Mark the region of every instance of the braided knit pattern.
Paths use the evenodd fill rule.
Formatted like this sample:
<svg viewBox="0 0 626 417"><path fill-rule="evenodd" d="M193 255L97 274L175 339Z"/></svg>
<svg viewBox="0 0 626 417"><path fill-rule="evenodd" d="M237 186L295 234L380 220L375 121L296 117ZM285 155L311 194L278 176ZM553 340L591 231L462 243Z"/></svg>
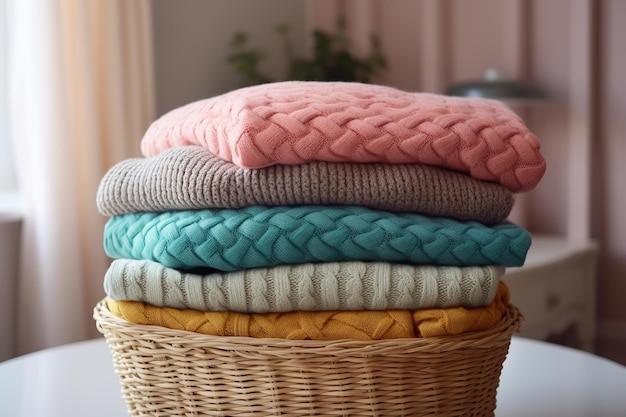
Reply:
<svg viewBox="0 0 626 417"><path fill-rule="evenodd" d="M514 201L513 194L506 188L498 184L477 180L465 174L437 167L418 164L369 164L314 162L300 165L279 165L258 169L246 169L212 155L208 149L198 146L186 146L169 149L152 158L137 158L124 160L111 168L101 180L97 195L97 204L100 212L108 216L147 211L160 211L211 208L238 208L255 205L279 206L288 205L357 205L388 211L407 211L436 216L450 217L460 220L474 220L489 224L499 223L509 215Z"/></svg>
<svg viewBox="0 0 626 417"><path fill-rule="evenodd" d="M427 308L444 308L457 306L472 307L486 306L493 301L499 280L506 270L500 266L466 267L451 267L427 265L419 266L381 262L345 262L311 263L250 269L224 273L194 274L167 267L153 261L118 259L112 262L105 275L104 288L107 296L114 300L140 301L156 306L205 311L233 311L247 313L285 312L294 311L418 309Z"/></svg>
<svg viewBox="0 0 626 417"><path fill-rule="evenodd" d="M121 215L110 218L105 226L104 247L109 257L152 260L173 268L190 269L196 267L208 267L223 271L311 262L352 261L356 260L456 266L485 265L519 266L523 264L531 242L530 233L507 221L490 227L477 222L460 222L450 218L425 216L413 213L394 213L369 209L358 206L317 206L275 207L250 206L239 209L215 209L191 210L156 213L152 212Z"/></svg>
<svg viewBox="0 0 626 417"><path fill-rule="evenodd" d="M144 156L153 156L171 147L196 144L206 147L215 155L243 167L258 168L279 164L299 164L311 161L350 162L416 163L438 166L466 173L477 179L500 183L514 192L527 191L535 187L545 172L546 165L537 139L514 112L503 103L490 99L453 97L426 93L412 93L385 86L344 82L285 81L243 88L218 96L190 103L166 113L150 125L142 140L141 149Z"/></svg>

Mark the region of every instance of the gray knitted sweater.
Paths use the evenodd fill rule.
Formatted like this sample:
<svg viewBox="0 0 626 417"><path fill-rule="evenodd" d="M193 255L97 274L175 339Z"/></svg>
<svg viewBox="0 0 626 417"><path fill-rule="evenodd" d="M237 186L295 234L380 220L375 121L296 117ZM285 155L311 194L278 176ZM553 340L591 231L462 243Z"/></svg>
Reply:
<svg viewBox="0 0 626 417"><path fill-rule="evenodd" d="M495 224L505 219L510 213L514 200L513 194L505 187L495 183L478 180L466 174L438 167L418 164L345 163L314 162L298 165L279 165L258 169L241 168L212 154L205 148L197 146L184 146L170 149L152 158L134 158L125 160L112 167L101 180L97 196L98 209L104 215L110 216L130 213L209 208L238 208L255 205L274 206L307 205L354 205L395 212L413 212L435 216L449 217L459 220L473 220L488 224Z"/></svg>

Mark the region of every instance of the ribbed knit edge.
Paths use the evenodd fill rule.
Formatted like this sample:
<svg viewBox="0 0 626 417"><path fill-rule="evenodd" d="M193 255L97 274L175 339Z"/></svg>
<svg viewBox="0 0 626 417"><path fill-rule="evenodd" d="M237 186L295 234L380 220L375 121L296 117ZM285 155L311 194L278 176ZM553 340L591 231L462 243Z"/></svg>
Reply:
<svg viewBox="0 0 626 417"><path fill-rule="evenodd" d="M178 210L208 208L238 208L254 205L280 206L285 205L356 205L395 212L412 212L492 224L502 221L510 214L515 198L508 189L498 184L475 179L465 174L433 166L414 164L362 164L315 162L294 166L280 165L259 169L245 169L218 158L204 148L196 146L185 146L170 149L152 158L135 158L122 161L110 169L101 180L97 195L97 207L102 214L110 216L137 212Z"/></svg>

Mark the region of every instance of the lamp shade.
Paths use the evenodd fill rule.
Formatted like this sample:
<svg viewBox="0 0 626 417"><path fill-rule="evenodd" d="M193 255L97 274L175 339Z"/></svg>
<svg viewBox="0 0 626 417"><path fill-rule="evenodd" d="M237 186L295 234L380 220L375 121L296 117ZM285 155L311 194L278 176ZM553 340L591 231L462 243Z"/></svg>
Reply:
<svg viewBox="0 0 626 417"><path fill-rule="evenodd" d="M543 89L535 85L515 80L504 80L500 78L500 74L496 70L488 69L483 80L472 81L453 84L447 88L446 94L452 96L488 98L512 102L530 102L544 100L547 96Z"/></svg>

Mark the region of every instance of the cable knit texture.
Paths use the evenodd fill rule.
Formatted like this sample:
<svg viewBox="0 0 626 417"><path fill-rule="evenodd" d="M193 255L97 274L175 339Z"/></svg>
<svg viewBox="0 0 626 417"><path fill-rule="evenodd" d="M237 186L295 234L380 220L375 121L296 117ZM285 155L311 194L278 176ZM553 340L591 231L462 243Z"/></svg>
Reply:
<svg viewBox="0 0 626 417"><path fill-rule="evenodd" d="M138 301L157 306L204 311L233 311L247 313L335 310L369 310L443 308L458 306L471 307L485 306L493 301L498 283L505 270L502 266L469 267L419 266L381 262L348 262L310 263L243 270L227 273L194 274L166 267L156 262L141 260L117 259L113 261L105 274L104 287L107 296L114 300Z"/></svg>
<svg viewBox="0 0 626 417"><path fill-rule="evenodd" d="M385 86L343 82L286 81L259 85L232 91L219 96L194 102L168 112L153 122L144 135L141 146L144 156L153 156L169 148L184 145L202 145L221 158L246 168L258 168L279 164L300 164L311 161L352 162L416 163L438 166L468 173L474 178L500 183L514 192L528 191L535 187L545 172L546 165L537 139L514 112L503 103L490 99L453 97L426 93L412 93Z"/></svg>
<svg viewBox="0 0 626 417"><path fill-rule="evenodd" d="M476 220L491 225L506 219L512 209L513 195L508 189L498 184L474 179L468 175L441 168L418 164L368 164L315 162L299 165L279 165L258 169L246 169L212 155L205 147L185 146L169 149L153 158L138 158L125 160L112 167L102 179L97 195L98 208L102 214L110 216L145 211L158 211L212 208L238 208L255 205L279 206L288 205L357 205L396 212L408 211L437 216L451 217L460 220Z"/></svg>
<svg viewBox="0 0 626 417"><path fill-rule="evenodd" d="M250 206L240 209L212 209L177 211L158 213L151 212L114 216L105 224L104 245L107 254L113 258L153 260L171 268L189 269L197 267L208 267L223 271L313 262L354 261L386 261L390 262L455 266L472 266L488 265L519 266L523 264L531 241L530 234L524 229L509 222L488 226L478 222L460 222L450 218L425 216L413 213L394 213L369 209L357 206L315 206L279 207Z"/></svg>
<svg viewBox="0 0 626 417"><path fill-rule="evenodd" d="M158 326L218 336L238 336L262 338L279 338L295 340L332 340L349 339L376 340L394 338L432 337L456 334L487 329L500 321L509 302L509 292L504 282L500 281L495 299L489 306L473 308L455 307L443 309L395 310L373 311L317 311L313 312L301 311L282 313L251 314L232 312L203 312L191 309L177 309L153 306L142 302L107 300L107 306L112 313L132 323Z"/></svg>

